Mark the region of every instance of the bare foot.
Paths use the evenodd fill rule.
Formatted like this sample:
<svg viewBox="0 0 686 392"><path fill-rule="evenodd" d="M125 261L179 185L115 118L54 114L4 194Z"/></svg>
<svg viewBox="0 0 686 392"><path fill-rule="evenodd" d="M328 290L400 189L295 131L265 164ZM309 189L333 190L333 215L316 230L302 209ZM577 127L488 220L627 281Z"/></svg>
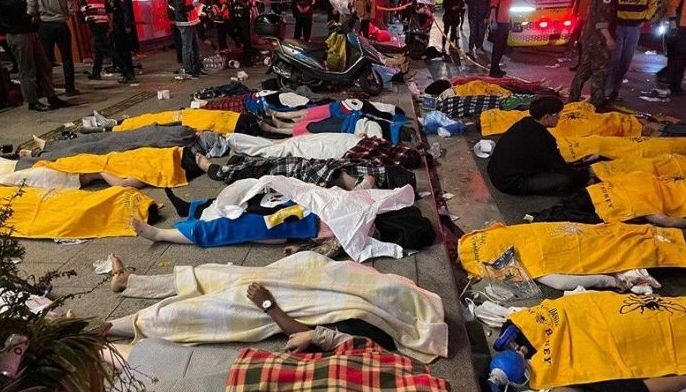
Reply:
<svg viewBox="0 0 686 392"><path fill-rule="evenodd" d="M32 135L33 140L37 146L40 150L44 150L46 143L46 141L45 140L40 138L35 135Z"/></svg>
<svg viewBox="0 0 686 392"><path fill-rule="evenodd" d="M370 175L366 175L361 182L357 184L354 188L356 190L362 190L371 189L375 188L376 180L374 176Z"/></svg>
<svg viewBox="0 0 686 392"><path fill-rule="evenodd" d="M156 236L158 229L140 220L136 219L132 219L131 223L137 235L152 241L157 241Z"/></svg>
<svg viewBox="0 0 686 392"><path fill-rule="evenodd" d="M198 153L196 153L195 157L195 161L198 166L203 172L207 172L209 168L210 164L210 162L207 158L207 157L202 154Z"/></svg>
<svg viewBox="0 0 686 392"><path fill-rule="evenodd" d="M65 314L65 318L70 319L76 318L76 315L73 309L68 309Z"/></svg>
<svg viewBox="0 0 686 392"><path fill-rule="evenodd" d="M109 259L112 265L112 274L111 287L113 292L120 292L126 289L129 276L131 272L126 268L121 260L113 253L108 256L108 261Z"/></svg>

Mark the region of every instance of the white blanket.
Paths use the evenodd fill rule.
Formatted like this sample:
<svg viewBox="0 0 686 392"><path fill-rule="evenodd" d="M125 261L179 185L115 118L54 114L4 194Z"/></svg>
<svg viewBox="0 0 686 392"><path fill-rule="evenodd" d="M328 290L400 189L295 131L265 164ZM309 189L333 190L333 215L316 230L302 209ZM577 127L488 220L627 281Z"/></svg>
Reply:
<svg viewBox="0 0 686 392"><path fill-rule="evenodd" d="M229 146L234 153L269 158L279 158L291 156L312 159L341 159L347 151L358 143L360 139L357 135L342 133L332 133L310 134L279 140L272 140L240 133L233 133L226 136Z"/></svg>
<svg viewBox="0 0 686 392"><path fill-rule="evenodd" d="M237 181L225 188L211 205L203 211L201 219L206 221L221 218L235 219L244 213L248 200L267 189L272 189L301 206L311 211L328 225L348 255L355 261L362 262L370 258L386 256L400 259L403 255L403 249L395 244L379 241L370 237L369 234L377 214L401 209L414 204L414 190L410 185L392 190L357 190L349 191L338 188L324 188L295 179L282 176L265 176L259 179L246 179Z"/></svg>
<svg viewBox="0 0 686 392"><path fill-rule="evenodd" d="M448 330L441 298L436 294L418 287L409 279L395 275L380 273L373 268L349 261L337 262L313 252L301 252L264 267L247 267L231 265L207 264L196 267L186 266L174 268L177 294L139 312L134 317L136 338L151 337L182 343L206 343L239 341L246 342L262 340L282 331L271 318L245 296L251 282L259 282L272 292L279 307L292 317L309 326L325 325L353 318L363 320L383 330L393 338L400 352L427 363L438 356L446 357L448 349Z"/></svg>

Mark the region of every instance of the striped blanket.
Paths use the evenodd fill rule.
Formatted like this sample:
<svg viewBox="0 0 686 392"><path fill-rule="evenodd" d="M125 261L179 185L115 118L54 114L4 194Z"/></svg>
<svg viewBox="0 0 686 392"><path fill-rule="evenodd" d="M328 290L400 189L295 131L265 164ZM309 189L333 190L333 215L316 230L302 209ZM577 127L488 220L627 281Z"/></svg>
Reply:
<svg viewBox="0 0 686 392"><path fill-rule="evenodd" d="M329 324L353 318L363 320L383 330L393 338L400 352L423 362L428 362L439 356L447 357L448 331L440 296L418 287L411 280L395 275L378 273L375 269L351 261L337 262L313 252L300 252L264 267L248 267L229 265L208 264L195 267L187 266L175 268L177 294L135 314L136 339L154 337L181 343L208 343L238 341L247 342L259 341L282 331L273 320L247 298L246 292L250 282L259 282L272 292L278 305L287 313L302 323L313 326Z"/></svg>

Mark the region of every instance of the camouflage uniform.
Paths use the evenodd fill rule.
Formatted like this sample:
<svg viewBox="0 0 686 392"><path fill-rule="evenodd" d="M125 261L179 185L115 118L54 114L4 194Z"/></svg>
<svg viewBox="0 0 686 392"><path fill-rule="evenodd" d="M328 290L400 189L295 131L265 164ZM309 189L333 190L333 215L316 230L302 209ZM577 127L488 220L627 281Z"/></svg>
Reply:
<svg viewBox="0 0 686 392"><path fill-rule="evenodd" d="M584 49L580 63L570 88L569 102L579 101L583 86L587 80L591 79L591 103L596 107L602 104L604 100L604 87L608 72L607 67L611 54L607 46L606 41L600 30L605 29L610 29L616 15L615 0L591 0L588 16L583 29L580 41Z"/></svg>

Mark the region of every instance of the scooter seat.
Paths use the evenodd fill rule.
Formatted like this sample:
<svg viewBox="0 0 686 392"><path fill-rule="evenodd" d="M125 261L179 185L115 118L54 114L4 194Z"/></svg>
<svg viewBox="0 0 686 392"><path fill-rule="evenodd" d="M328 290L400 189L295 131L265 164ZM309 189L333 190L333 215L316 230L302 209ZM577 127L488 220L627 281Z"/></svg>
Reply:
<svg viewBox="0 0 686 392"><path fill-rule="evenodd" d="M307 52L326 51L327 47L325 42L308 43L294 39L286 39L282 41L288 45L300 48L304 51Z"/></svg>

